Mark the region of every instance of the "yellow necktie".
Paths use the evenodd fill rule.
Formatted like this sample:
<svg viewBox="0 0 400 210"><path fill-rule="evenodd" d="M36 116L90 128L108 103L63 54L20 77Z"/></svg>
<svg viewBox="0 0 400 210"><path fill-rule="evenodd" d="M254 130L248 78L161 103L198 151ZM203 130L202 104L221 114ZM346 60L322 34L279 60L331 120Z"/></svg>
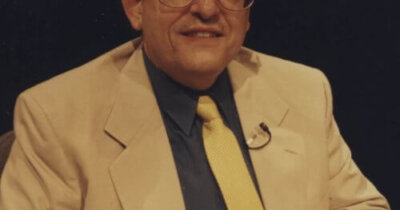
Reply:
<svg viewBox="0 0 400 210"><path fill-rule="evenodd" d="M224 125L223 121L213 100L208 96L200 96L197 109L197 113L203 120L203 129L202 127L204 145L207 157L212 170L223 196L226 205L229 210L262 210L263 206L260 199L245 163L244 159L237 141L234 135L230 129Z"/></svg>

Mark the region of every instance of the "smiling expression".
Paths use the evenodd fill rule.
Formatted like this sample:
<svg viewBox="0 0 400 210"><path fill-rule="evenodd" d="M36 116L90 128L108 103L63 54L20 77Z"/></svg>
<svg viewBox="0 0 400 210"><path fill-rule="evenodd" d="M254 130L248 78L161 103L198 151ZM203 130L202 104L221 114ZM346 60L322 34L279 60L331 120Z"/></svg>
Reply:
<svg viewBox="0 0 400 210"><path fill-rule="evenodd" d="M249 10L239 11L229 11L220 7L218 0L194 0L189 6L182 8L172 8L163 4L158 0L142 0L132 3L127 1L136 1L134 0L123 0L126 13L133 27L137 30L141 30L143 34L143 42L145 51L147 55L154 64L172 78L183 85L196 89L205 89L212 85L218 76L238 52L243 43L246 33L249 28Z"/></svg>

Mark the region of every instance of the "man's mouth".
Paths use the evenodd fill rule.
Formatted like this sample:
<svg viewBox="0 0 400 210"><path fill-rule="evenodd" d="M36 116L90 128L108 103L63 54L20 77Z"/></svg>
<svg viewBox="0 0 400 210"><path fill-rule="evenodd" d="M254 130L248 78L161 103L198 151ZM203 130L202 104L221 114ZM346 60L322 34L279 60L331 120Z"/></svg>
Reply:
<svg viewBox="0 0 400 210"><path fill-rule="evenodd" d="M221 33L215 32L210 32L196 31L192 31L190 32L186 32L182 33L184 36L200 38L212 38L221 37L222 35Z"/></svg>
<svg viewBox="0 0 400 210"><path fill-rule="evenodd" d="M179 32L184 36L194 38L218 38L223 36L223 31L216 27L208 27L200 26L196 26L194 27L188 28L181 31Z"/></svg>

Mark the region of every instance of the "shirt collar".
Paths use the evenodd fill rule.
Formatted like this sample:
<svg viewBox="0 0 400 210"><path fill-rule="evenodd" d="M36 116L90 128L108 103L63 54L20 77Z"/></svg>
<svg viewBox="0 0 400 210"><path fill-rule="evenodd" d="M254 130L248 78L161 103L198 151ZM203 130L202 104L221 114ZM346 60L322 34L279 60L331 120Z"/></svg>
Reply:
<svg viewBox="0 0 400 210"><path fill-rule="evenodd" d="M168 115L179 127L186 135L189 135L195 118L198 99L199 96L203 95L207 95L211 96L225 115L229 114L226 108L229 102L230 95L232 94L228 74L226 70L223 71L217 79L213 86L204 91L196 91L181 85L173 80L164 73L155 67L145 53L143 53L146 68L150 78L160 109Z"/></svg>

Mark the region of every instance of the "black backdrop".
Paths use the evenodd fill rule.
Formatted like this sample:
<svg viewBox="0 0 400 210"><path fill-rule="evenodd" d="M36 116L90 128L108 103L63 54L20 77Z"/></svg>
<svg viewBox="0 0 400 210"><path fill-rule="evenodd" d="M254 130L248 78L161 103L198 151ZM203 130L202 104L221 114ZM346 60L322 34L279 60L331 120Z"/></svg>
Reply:
<svg viewBox="0 0 400 210"><path fill-rule="evenodd" d="M393 209L400 209L399 177L400 116L399 83L398 74L400 63L400 16L394 1L358 0L349 1L345 0L328 1L312 0L256 0L251 16L252 26L247 38L245 45L259 51L320 68L329 78L333 88L335 115L343 135L352 149L354 159L365 173L389 199ZM83 63L124 42L138 35L130 27L123 14L119 1L102 0L70 1L58 0L0 0L0 97L0 134L12 128L12 115L15 99L18 93L35 84Z"/></svg>

